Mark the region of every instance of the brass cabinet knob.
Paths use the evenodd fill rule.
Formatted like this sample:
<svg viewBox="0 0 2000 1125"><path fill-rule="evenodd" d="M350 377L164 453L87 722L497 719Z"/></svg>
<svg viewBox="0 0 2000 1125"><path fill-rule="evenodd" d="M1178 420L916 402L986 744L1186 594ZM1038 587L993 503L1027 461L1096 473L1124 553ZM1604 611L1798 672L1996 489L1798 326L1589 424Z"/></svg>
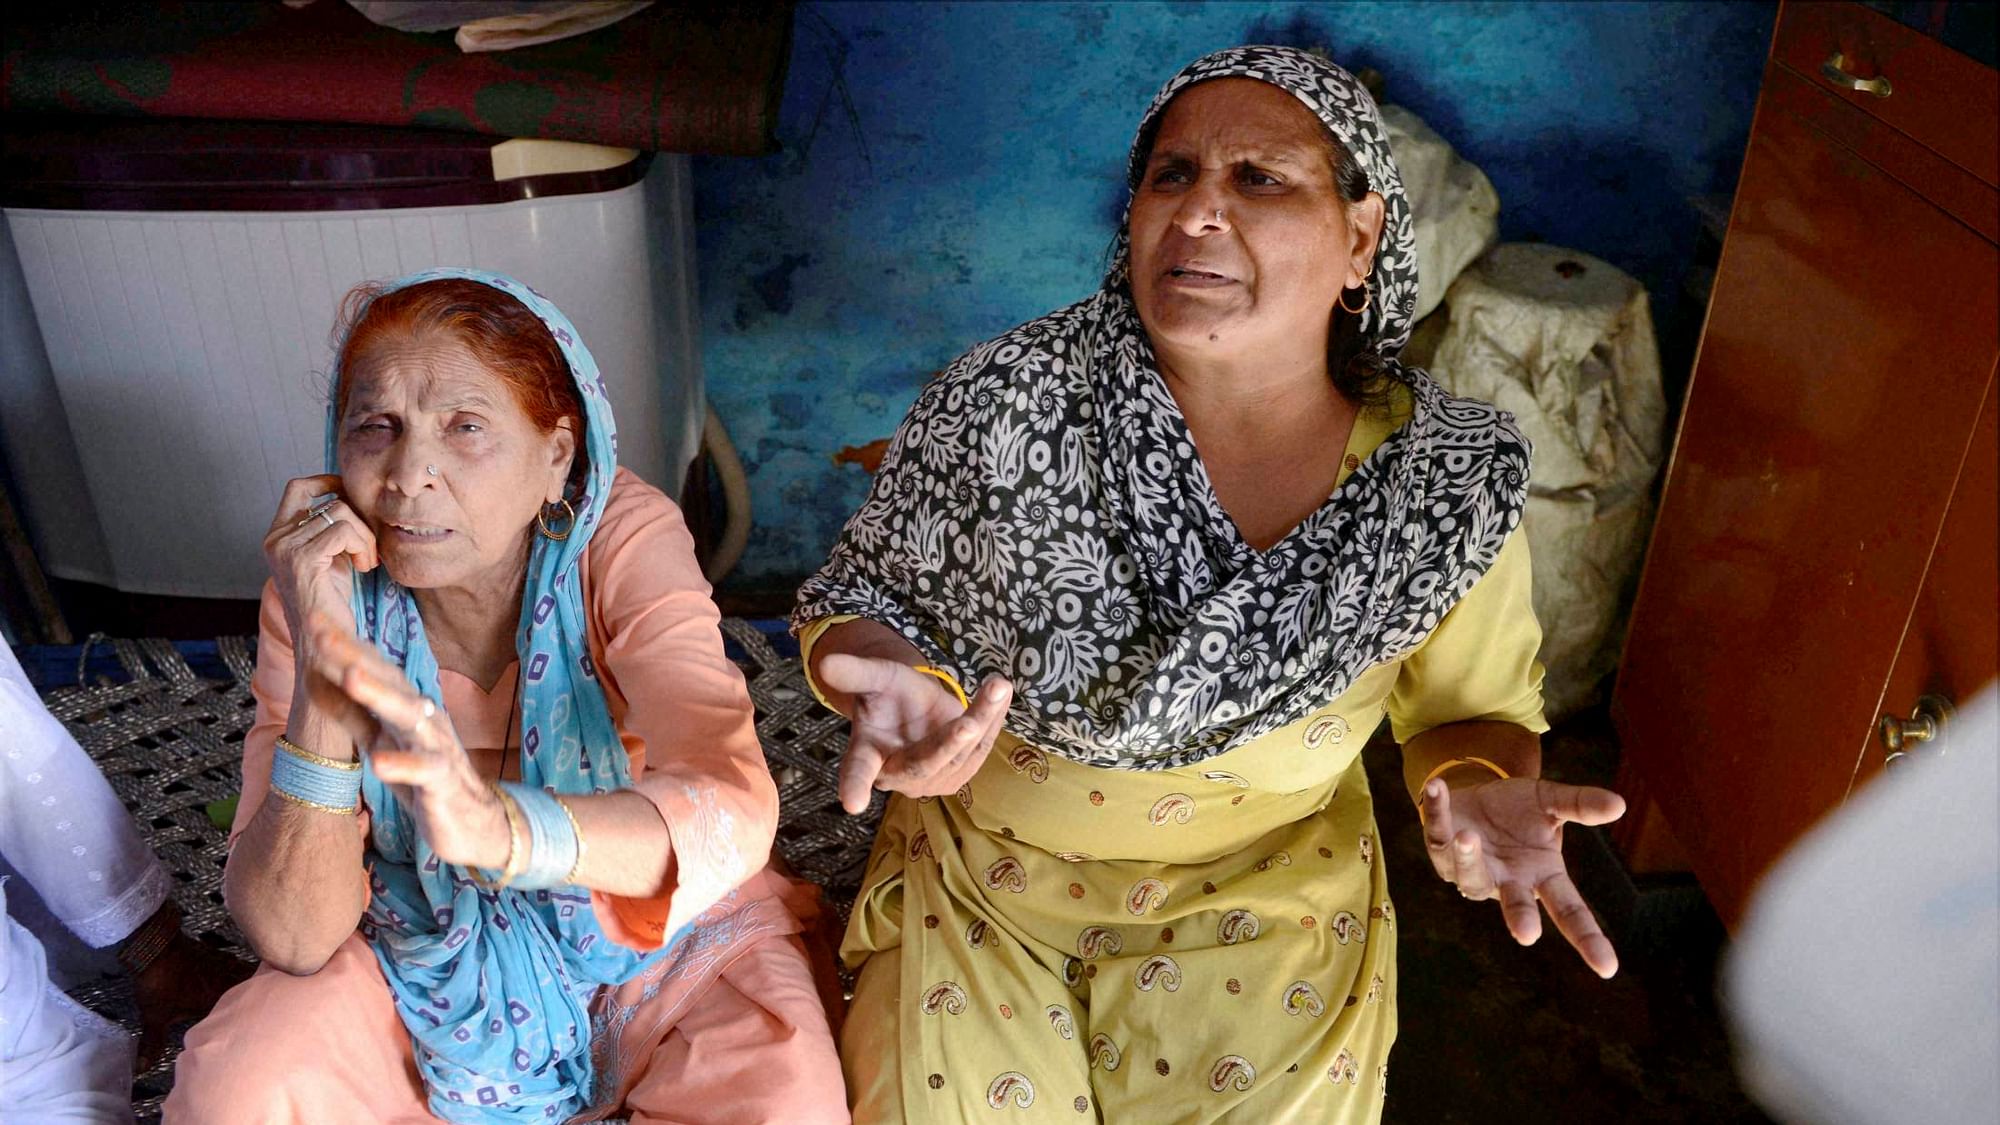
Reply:
<svg viewBox="0 0 2000 1125"><path fill-rule="evenodd" d="M1822 74L1827 80L1844 89L1868 93L1880 98L1888 98L1892 92L1891 82L1885 76L1859 78L1846 70L1846 61L1842 52L1834 51L1822 65Z"/></svg>
<svg viewBox="0 0 2000 1125"><path fill-rule="evenodd" d="M1950 702L1941 696L1928 694L1920 697L1910 718L1902 719L1892 715L1884 715L1880 720L1878 730L1882 743L1889 752L1885 763L1892 764L1928 744L1937 753L1943 753L1943 740L1946 729L1954 713Z"/></svg>

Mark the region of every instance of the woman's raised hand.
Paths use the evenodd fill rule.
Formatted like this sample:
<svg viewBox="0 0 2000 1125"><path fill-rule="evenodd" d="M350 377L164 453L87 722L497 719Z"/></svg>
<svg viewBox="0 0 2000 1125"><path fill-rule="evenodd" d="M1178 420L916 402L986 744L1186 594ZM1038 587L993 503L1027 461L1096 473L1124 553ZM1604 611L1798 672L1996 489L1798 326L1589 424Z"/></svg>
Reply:
<svg viewBox="0 0 2000 1125"><path fill-rule="evenodd" d="M341 724L362 748L370 748L369 759L378 778L394 786L415 815L418 830L437 855L447 863L503 869L512 847L511 831L499 798L473 765L447 714L422 696L402 672L330 614L314 612L308 619L311 655L307 683L314 705Z"/></svg>
<svg viewBox="0 0 2000 1125"><path fill-rule="evenodd" d="M873 789L880 788L918 797L950 794L966 784L982 765L1002 727L1013 692L1012 683L1001 677L988 677L965 707L943 682L896 660L830 653L818 662L817 676L822 686L852 697L852 730L839 775L839 793L844 809L855 815L866 809Z"/></svg>
<svg viewBox="0 0 2000 1125"><path fill-rule="evenodd" d="M1499 779L1453 789L1437 778L1430 781L1421 797L1427 852L1438 874L1471 900L1499 899L1509 931L1522 945L1533 944L1542 933L1539 905L1547 910L1557 927L1593 971L1607 980L1618 970L1617 955L1567 873L1561 850L1562 824L1602 825L1617 820L1625 812L1625 800L1610 790L1525 778Z"/></svg>
<svg viewBox="0 0 2000 1125"><path fill-rule="evenodd" d="M321 612L354 632L351 598L354 572L371 570L380 562L374 533L340 496L341 477L329 474L293 479L286 484L276 516L262 544L295 644L303 640L304 622L313 611Z"/></svg>

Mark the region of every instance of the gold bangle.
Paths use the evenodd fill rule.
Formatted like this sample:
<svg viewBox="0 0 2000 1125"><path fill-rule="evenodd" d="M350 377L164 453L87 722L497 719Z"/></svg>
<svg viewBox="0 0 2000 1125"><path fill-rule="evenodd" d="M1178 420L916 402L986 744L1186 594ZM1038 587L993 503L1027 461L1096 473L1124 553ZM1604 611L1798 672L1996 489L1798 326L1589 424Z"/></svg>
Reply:
<svg viewBox="0 0 2000 1125"><path fill-rule="evenodd" d="M313 810L344 816L353 816L358 813L360 805L337 807L309 800L274 787L270 791L277 796L296 805Z"/></svg>
<svg viewBox="0 0 2000 1125"><path fill-rule="evenodd" d="M1468 756L1449 759L1432 768L1418 787L1416 805L1421 826L1427 822L1423 811L1424 797L1430 783L1452 768L1463 765L1478 765L1490 770L1500 779L1510 779L1512 775L1496 763L1480 757Z"/></svg>
<svg viewBox="0 0 2000 1125"><path fill-rule="evenodd" d="M932 664L915 665L912 670L918 673L936 678L946 685L962 706L969 709L969 699L959 682L951 673Z"/></svg>
<svg viewBox="0 0 2000 1125"><path fill-rule="evenodd" d="M533 845L532 835L518 804L511 794L497 781L491 784L495 793L501 798L503 812L508 822L510 847L508 860L495 889L506 886L519 876L529 862Z"/></svg>
<svg viewBox="0 0 2000 1125"><path fill-rule="evenodd" d="M585 839L572 809L558 796L554 801L564 812L571 823L577 846L576 857L571 868L565 878L567 884L574 885L578 883L578 876L583 864L586 850Z"/></svg>
<svg viewBox="0 0 2000 1125"><path fill-rule="evenodd" d="M351 761L340 761L317 754L300 746L281 733L276 739L276 748L304 761L318 766L350 772L357 771L362 768L359 760Z"/></svg>
<svg viewBox="0 0 2000 1125"><path fill-rule="evenodd" d="M488 879L477 866L468 866L466 870L475 883L485 888L497 891L506 887L520 874L526 862L520 842L524 827L521 823L521 814L512 797L496 782L490 782L489 786L500 801L508 825L509 837L509 855L498 879Z"/></svg>

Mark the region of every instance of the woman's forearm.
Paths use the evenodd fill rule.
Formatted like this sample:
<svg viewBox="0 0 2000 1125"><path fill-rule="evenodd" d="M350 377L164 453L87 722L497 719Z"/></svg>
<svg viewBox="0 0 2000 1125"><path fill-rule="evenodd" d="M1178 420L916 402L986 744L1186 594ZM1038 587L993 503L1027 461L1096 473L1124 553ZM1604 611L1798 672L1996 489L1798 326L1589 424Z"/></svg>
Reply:
<svg viewBox="0 0 2000 1125"><path fill-rule="evenodd" d="M286 972L301 976L318 971L356 927L367 899L361 835L353 818L302 807L272 793L233 845L225 871L224 892L229 911L260 959Z"/></svg>
<svg viewBox="0 0 2000 1125"><path fill-rule="evenodd" d="M300 806L270 793L232 848L224 877L225 900L233 917L260 958L287 972L304 975L317 971L356 927L367 899L362 840L354 818ZM314 753L341 761L355 760L355 745L344 729L312 707L302 687L294 693L287 736Z"/></svg>
<svg viewBox="0 0 2000 1125"><path fill-rule="evenodd" d="M225 875L225 894L233 916L260 958L287 972L304 975L318 970L356 926L367 901L361 839L352 820L299 806L272 795L234 846ZM576 882L588 888L626 897L651 898L672 884L676 872L670 834L656 806L641 793L630 791L605 795L565 797L585 845Z"/></svg>
<svg viewBox="0 0 2000 1125"><path fill-rule="evenodd" d="M1540 777L1541 765L1540 738L1536 733L1514 723L1490 721L1467 721L1436 726L1410 739L1402 749L1404 781L1412 801L1420 801L1419 788L1426 777L1441 764L1456 759L1479 757L1504 768L1511 777ZM1481 765L1457 765L1439 776L1449 785L1493 779L1493 773Z"/></svg>
<svg viewBox="0 0 2000 1125"><path fill-rule="evenodd" d="M669 830L657 806L641 792L630 790L600 795L561 797L576 821L583 848L575 882L590 889L628 898L652 898L674 883L676 864Z"/></svg>
<svg viewBox="0 0 2000 1125"><path fill-rule="evenodd" d="M843 716L852 717L853 703L851 695L828 688L818 674L818 666L826 655L841 654L890 660L913 666L924 664L926 659L923 653L894 629L873 620L858 618L831 626L812 644L807 672L827 703Z"/></svg>

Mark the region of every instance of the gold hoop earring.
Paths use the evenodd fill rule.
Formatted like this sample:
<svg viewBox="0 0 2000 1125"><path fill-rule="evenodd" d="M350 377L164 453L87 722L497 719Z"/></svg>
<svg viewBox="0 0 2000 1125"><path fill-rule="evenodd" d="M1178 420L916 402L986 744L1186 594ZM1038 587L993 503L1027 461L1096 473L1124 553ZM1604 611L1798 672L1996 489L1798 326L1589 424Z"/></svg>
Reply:
<svg viewBox="0 0 2000 1125"><path fill-rule="evenodd" d="M537 513L536 520L540 533L547 538L554 541L566 540L575 528L577 516L574 508L566 498L560 498L546 505ZM560 532L551 529L548 517L549 511L558 507L562 508L564 521Z"/></svg>
<svg viewBox="0 0 2000 1125"><path fill-rule="evenodd" d="M1357 308L1348 307L1345 303L1345 289L1337 298L1337 306L1350 314L1359 314L1366 311L1372 301L1372 290L1364 276L1362 288L1364 296L1361 306Z"/></svg>

